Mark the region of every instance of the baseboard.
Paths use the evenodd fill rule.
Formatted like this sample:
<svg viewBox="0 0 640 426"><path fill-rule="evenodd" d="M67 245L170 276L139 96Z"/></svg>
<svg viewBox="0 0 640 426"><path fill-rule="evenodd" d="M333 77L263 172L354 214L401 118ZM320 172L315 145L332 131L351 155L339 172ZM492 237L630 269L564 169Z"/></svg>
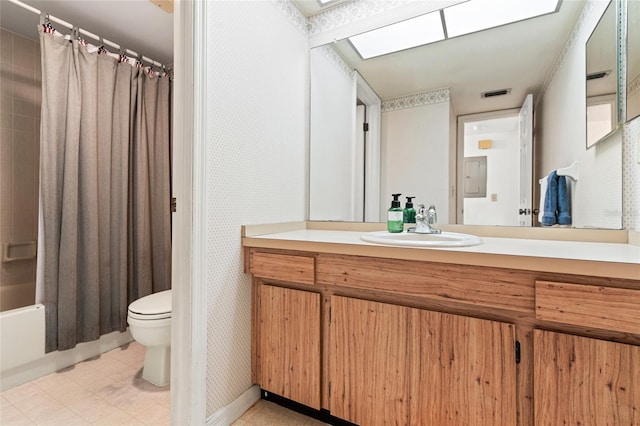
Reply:
<svg viewBox="0 0 640 426"><path fill-rule="evenodd" d="M246 391L230 404L218 410L207 419L206 424L208 426L229 426L239 418L243 415L242 414L255 404L260 398L260 386L254 385Z"/></svg>
<svg viewBox="0 0 640 426"><path fill-rule="evenodd" d="M131 342L133 339L128 330L124 333L116 332L101 336L101 338L95 341L78 344L75 348L64 351L56 351L45 354L43 357L28 363L3 372L0 376L0 391L4 391L28 382L91 358Z"/></svg>

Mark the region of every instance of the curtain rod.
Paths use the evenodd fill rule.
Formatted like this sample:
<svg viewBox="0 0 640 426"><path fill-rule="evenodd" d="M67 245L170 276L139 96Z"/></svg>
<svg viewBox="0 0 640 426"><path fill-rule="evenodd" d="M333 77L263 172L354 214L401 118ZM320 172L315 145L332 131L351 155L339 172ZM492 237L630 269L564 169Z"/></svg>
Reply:
<svg viewBox="0 0 640 426"><path fill-rule="evenodd" d="M97 35L81 28L79 28L79 32L84 35L95 40L120 51L121 47L117 44L108 40L104 39ZM10 2L27 10L36 14L41 15L41 11L19 0L7 0ZM61 19L54 16L48 16L49 20L70 29L74 29L73 25ZM141 59L158 67L162 67L165 65L143 55ZM134 58L138 58L139 54L131 49L124 49L124 52Z"/></svg>

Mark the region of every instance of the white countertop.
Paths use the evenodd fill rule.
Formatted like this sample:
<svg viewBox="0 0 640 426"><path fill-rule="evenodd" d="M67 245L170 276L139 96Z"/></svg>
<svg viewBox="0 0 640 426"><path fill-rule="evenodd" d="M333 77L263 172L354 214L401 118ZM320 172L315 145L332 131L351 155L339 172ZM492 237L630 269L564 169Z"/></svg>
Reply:
<svg viewBox="0 0 640 426"><path fill-rule="evenodd" d="M587 242L511 238L479 237L484 241L481 245L466 247L431 247L427 248L401 247L369 243L359 239L363 232L356 231L305 229L296 230L245 237L243 241L244 246L354 255L487 266L610 277L640 280L640 246L619 243Z"/></svg>
<svg viewBox="0 0 640 426"><path fill-rule="evenodd" d="M469 247L434 247L416 248L396 247L401 249L418 250L430 250L464 252L547 258L554 258L606 262L627 263L640 265L640 247L627 244L565 241L483 237L482 237L483 244ZM251 238L307 242L358 245L366 246L387 247L393 246L364 242L359 238L364 232L351 231L311 230L307 229L256 236Z"/></svg>

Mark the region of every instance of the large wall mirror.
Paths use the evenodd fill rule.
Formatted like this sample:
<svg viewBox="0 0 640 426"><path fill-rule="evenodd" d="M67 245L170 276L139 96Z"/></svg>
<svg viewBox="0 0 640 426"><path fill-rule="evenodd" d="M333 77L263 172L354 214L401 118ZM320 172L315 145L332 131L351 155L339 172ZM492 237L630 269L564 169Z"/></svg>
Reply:
<svg viewBox="0 0 640 426"><path fill-rule="evenodd" d="M627 1L627 47L626 51L627 65L626 119L626 121L630 121L639 116L640 116L640 1L636 0Z"/></svg>
<svg viewBox="0 0 640 426"><path fill-rule="evenodd" d="M618 59L616 45L617 36L616 1L610 1L608 6L586 43L586 107L587 122L586 131L586 146L589 148L604 139L618 128Z"/></svg>
<svg viewBox="0 0 640 426"><path fill-rule="evenodd" d="M468 205L486 203L474 215L479 222L469 224L524 226L538 225L536 218L538 178L561 166L568 166L585 153L585 107L584 102L585 42L607 7L598 1L585 10L586 1L562 1L555 13L363 60L347 38L311 49L310 220L355 221L383 221L393 193L402 193L403 206L405 196L415 197L415 203L436 204L439 223L468 223L464 213L465 197L461 203L464 157L487 156L487 175L485 197L470 196ZM521 134L527 127L522 122L523 107L533 117L543 96L557 101L547 101L583 118L570 119L570 125L552 123L556 128L577 128L569 137L555 136L548 125L535 124L533 147L529 147L529 164L522 164ZM570 56L568 84L549 82L560 58ZM461 130L475 138L468 153L457 139L461 121L468 125ZM368 129L378 133L379 147L373 146L365 131L362 135L363 121L370 121L372 110L374 123ZM577 227L620 227L585 218ZM581 191L589 193L588 186L601 184L588 176L580 181ZM564 49L576 28L581 32L568 54ZM376 96L360 96L358 81ZM602 156L608 147L606 143L589 152ZM523 209L520 200L523 186L527 187L528 198ZM621 215L617 206L597 215ZM558 157L558 162L535 159L533 155ZM508 205L508 215L496 210L501 204ZM615 36L608 47L616 56ZM605 152L615 163L616 149ZM497 189L492 182L513 182ZM564 119L547 107L545 113ZM528 220L517 217L521 211L527 212ZM528 176L528 183L522 184L523 169ZM506 151L516 153L514 158L506 158ZM585 12L599 16L584 18ZM570 152L566 159L560 157L563 152ZM530 106L524 102L531 95Z"/></svg>

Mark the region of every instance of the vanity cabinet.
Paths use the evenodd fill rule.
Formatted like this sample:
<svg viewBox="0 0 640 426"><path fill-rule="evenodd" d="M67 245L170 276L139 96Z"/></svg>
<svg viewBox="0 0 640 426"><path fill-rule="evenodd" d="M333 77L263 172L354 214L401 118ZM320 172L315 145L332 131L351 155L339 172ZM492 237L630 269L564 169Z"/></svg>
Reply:
<svg viewBox="0 0 640 426"><path fill-rule="evenodd" d="M409 372L411 356L409 349L409 330L408 323L411 309L401 306L345 297L333 296L331 300L331 331L329 355L330 410L333 415L360 425L373 425L384 424L403 425L407 424L409 408Z"/></svg>
<svg viewBox="0 0 640 426"><path fill-rule="evenodd" d="M260 283L257 287L258 310L257 333L257 375L260 386L264 389L314 408L320 409L320 347L321 343L320 332L320 294L311 292L281 287Z"/></svg>
<svg viewBox="0 0 640 426"><path fill-rule="evenodd" d="M252 377L263 389L360 425L471 425L640 424L640 280L544 272L484 266L306 251L247 248L248 271L253 274L253 312Z"/></svg>
<svg viewBox="0 0 640 426"><path fill-rule="evenodd" d="M563 424L584 425L640 425L640 347L636 346L542 330L534 330L534 386L535 425L559 425Z"/></svg>
<svg viewBox="0 0 640 426"><path fill-rule="evenodd" d="M514 327L509 324L345 297L333 296L331 300L330 396L330 410L333 415L361 425L393 424L402 425L464 425L516 424L516 372Z"/></svg>
<svg viewBox="0 0 640 426"><path fill-rule="evenodd" d="M410 352L413 356L411 380L411 398L410 425L516 425L516 390L515 327L510 324L424 310L411 309L414 333L410 340Z"/></svg>

